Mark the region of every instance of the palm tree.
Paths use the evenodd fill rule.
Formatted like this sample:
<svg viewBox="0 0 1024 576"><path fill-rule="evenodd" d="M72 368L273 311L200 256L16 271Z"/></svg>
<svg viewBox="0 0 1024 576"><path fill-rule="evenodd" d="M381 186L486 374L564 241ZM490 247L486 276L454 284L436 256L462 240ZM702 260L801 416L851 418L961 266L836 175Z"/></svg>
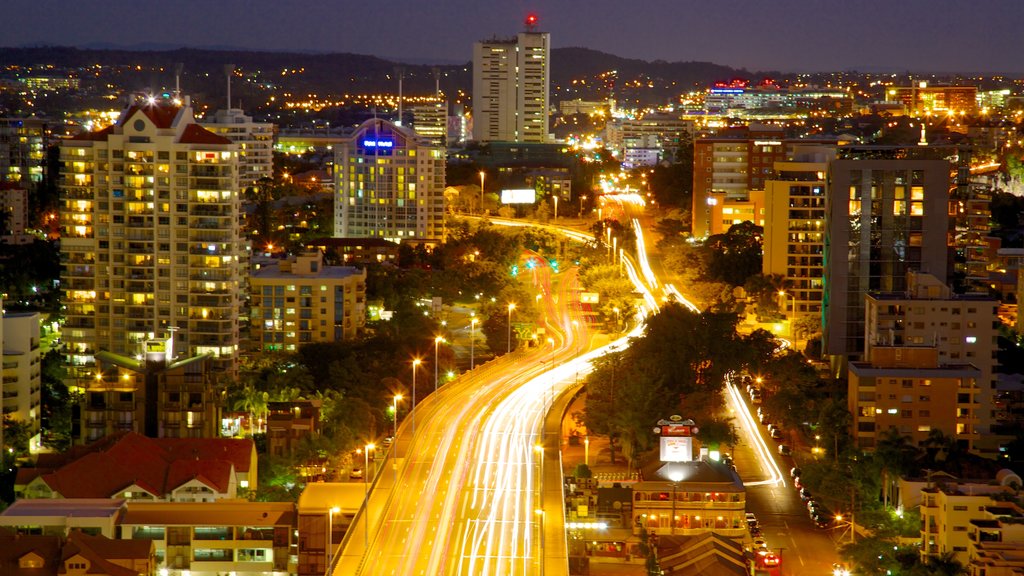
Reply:
<svg viewBox="0 0 1024 576"><path fill-rule="evenodd" d="M265 415L268 409L269 393L260 391L251 386L248 386L243 389L239 398L237 398L233 406L233 410L242 410L248 412L249 416L249 436L255 435L255 427L256 419Z"/></svg>
<svg viewBox="0 0 1024 576"><path fill-rule="evenodd" d="M875 454L876 461L880 464L883 475L883 501L885 505L889 506L889 494L895 491L895 483L899 476L910 471L909 463L917 457L917 448L912 445L910 436L901 434L898 429L892 427L882 432L876 445Z"/></svg>
<svg viewBox="0 0 1024 576"><path fill-rule="evenodd" d="M948 551L934 556L929 556L925 562L928 573L934 576L965 576L971 573L956 557L955 552Z"/></svg>

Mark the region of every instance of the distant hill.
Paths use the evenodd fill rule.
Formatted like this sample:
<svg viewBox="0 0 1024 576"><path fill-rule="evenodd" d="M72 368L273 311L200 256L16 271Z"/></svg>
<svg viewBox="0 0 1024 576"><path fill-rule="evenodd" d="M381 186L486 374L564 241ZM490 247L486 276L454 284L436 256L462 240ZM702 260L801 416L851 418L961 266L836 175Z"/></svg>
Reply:
<svg viewBox="0 0 1024 576"><path fill-rule="evenodd" d="M410 96L433 93L435 67L442 73L441 86L447 94L472 93L471 63L437 65L400 63L374 56L344 53L325 54L179 48L168 50L99 49L43 46L18 48L0 48L0 60L8 65L27 66L51 64L59 68L82 69L98 64L111 68L102 79L128 90L163 90L174 86L174 64L184 63L182 86L187 92L215 99L224 98L223 65L232 62L253 83L270 83L298 94L365 94L396 91L395 66L402 66L405 71L404 92ZM602 83L590 81L600 73L617 70L616 92L620 91L631 79L654 83L655 88L637 91L637 97L658 102L694 87L703 87L714 81L737 77L757 78L778 73L752 73L706 62L651 62L623 58L588 48L553 48L551 55L553 103L570 96L557 93L554 87L570 85L573 79L588 79L587 86L571 96L592 99L608 96ZM244 82L236 80L233 84L233 99L257 95L254 89L248 90ZM90 78L83 74L83 84Z"/></svg>

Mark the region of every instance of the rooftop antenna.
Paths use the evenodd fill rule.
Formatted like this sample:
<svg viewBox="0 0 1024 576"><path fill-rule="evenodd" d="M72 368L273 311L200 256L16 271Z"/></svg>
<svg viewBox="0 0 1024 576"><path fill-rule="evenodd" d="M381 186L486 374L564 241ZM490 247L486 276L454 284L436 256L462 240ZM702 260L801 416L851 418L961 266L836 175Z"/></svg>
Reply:
<svg viewBox="0 0 1024 576"><path fill-rule="evenodd" d="M235 64L224 64L224 72L226 76L227 88L227 105L228 109L231 109L231 79L235 68Z"/></svg>
<svg viewBox="0 0 1024 576"><path fill-rule="evenodd" d="M400 67L395 67L395 72L398 77L398 117L395 125L402 126L403 108L403 90L404 67L398 66Z"/></svg>
<svg viewBox="0 0 1024 576"><path fill-rule="evenodd" d="M175 97L180 98L181 91L180 90L180 77L183 70L184 64L180 62L175 64Z"/></svg>
<svg viewBox="0 0 1024 576"><path fill-rule="evenodd" d="M440 69L437 67L433 67L432 70L434 76L435 82L435 94L439 99L441 98L440 83Z"/></svg>

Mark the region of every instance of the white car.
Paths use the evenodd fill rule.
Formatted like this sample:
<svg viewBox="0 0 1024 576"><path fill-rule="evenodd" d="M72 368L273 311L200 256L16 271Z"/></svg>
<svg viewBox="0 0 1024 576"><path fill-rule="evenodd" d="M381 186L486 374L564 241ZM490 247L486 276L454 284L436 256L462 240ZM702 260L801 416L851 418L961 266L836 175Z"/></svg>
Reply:
<svg viewBox="0 0 1024 576"><path fill-rule="evenodd" d="M768 547L765 539L760 537L756 537L753 541L755 548L763 549Z"/></svg>

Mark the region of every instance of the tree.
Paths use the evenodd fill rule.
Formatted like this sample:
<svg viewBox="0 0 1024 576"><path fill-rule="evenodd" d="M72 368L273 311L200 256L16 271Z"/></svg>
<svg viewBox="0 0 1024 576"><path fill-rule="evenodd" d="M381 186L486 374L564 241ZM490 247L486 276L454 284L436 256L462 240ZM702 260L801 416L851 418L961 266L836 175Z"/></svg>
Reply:
<svg viewBox="0 0 1024 576"><path fill-rule="evenodd" d="M233 409L247 412L249 416L249 436L255 435L256 431L255 427L257 418L261 418L267 413L267 403L269 399L269 393L267 392L258 390L250 385L243 389L233 405Z"/></svg>
<svg viewBox="0 0 1024 576"><path fill-rule="evenodd" d="M704 245L710 249L709 278L729 283L734 286L743 286L748 278L761 270L763 228L748 221L732 225L726 233L710 236Z"/></svg>
<svg viewBox="0 0 1024 576"><path fill-rule="evenodd" d="M903 434L894 426L883 431L879 436L873 457L880 467L883 475L883 503L888 508L890 495L895 492L897 482L900 476L911 472L911 464L918 455L918 451L911 441L911 437Z"/></svg>

